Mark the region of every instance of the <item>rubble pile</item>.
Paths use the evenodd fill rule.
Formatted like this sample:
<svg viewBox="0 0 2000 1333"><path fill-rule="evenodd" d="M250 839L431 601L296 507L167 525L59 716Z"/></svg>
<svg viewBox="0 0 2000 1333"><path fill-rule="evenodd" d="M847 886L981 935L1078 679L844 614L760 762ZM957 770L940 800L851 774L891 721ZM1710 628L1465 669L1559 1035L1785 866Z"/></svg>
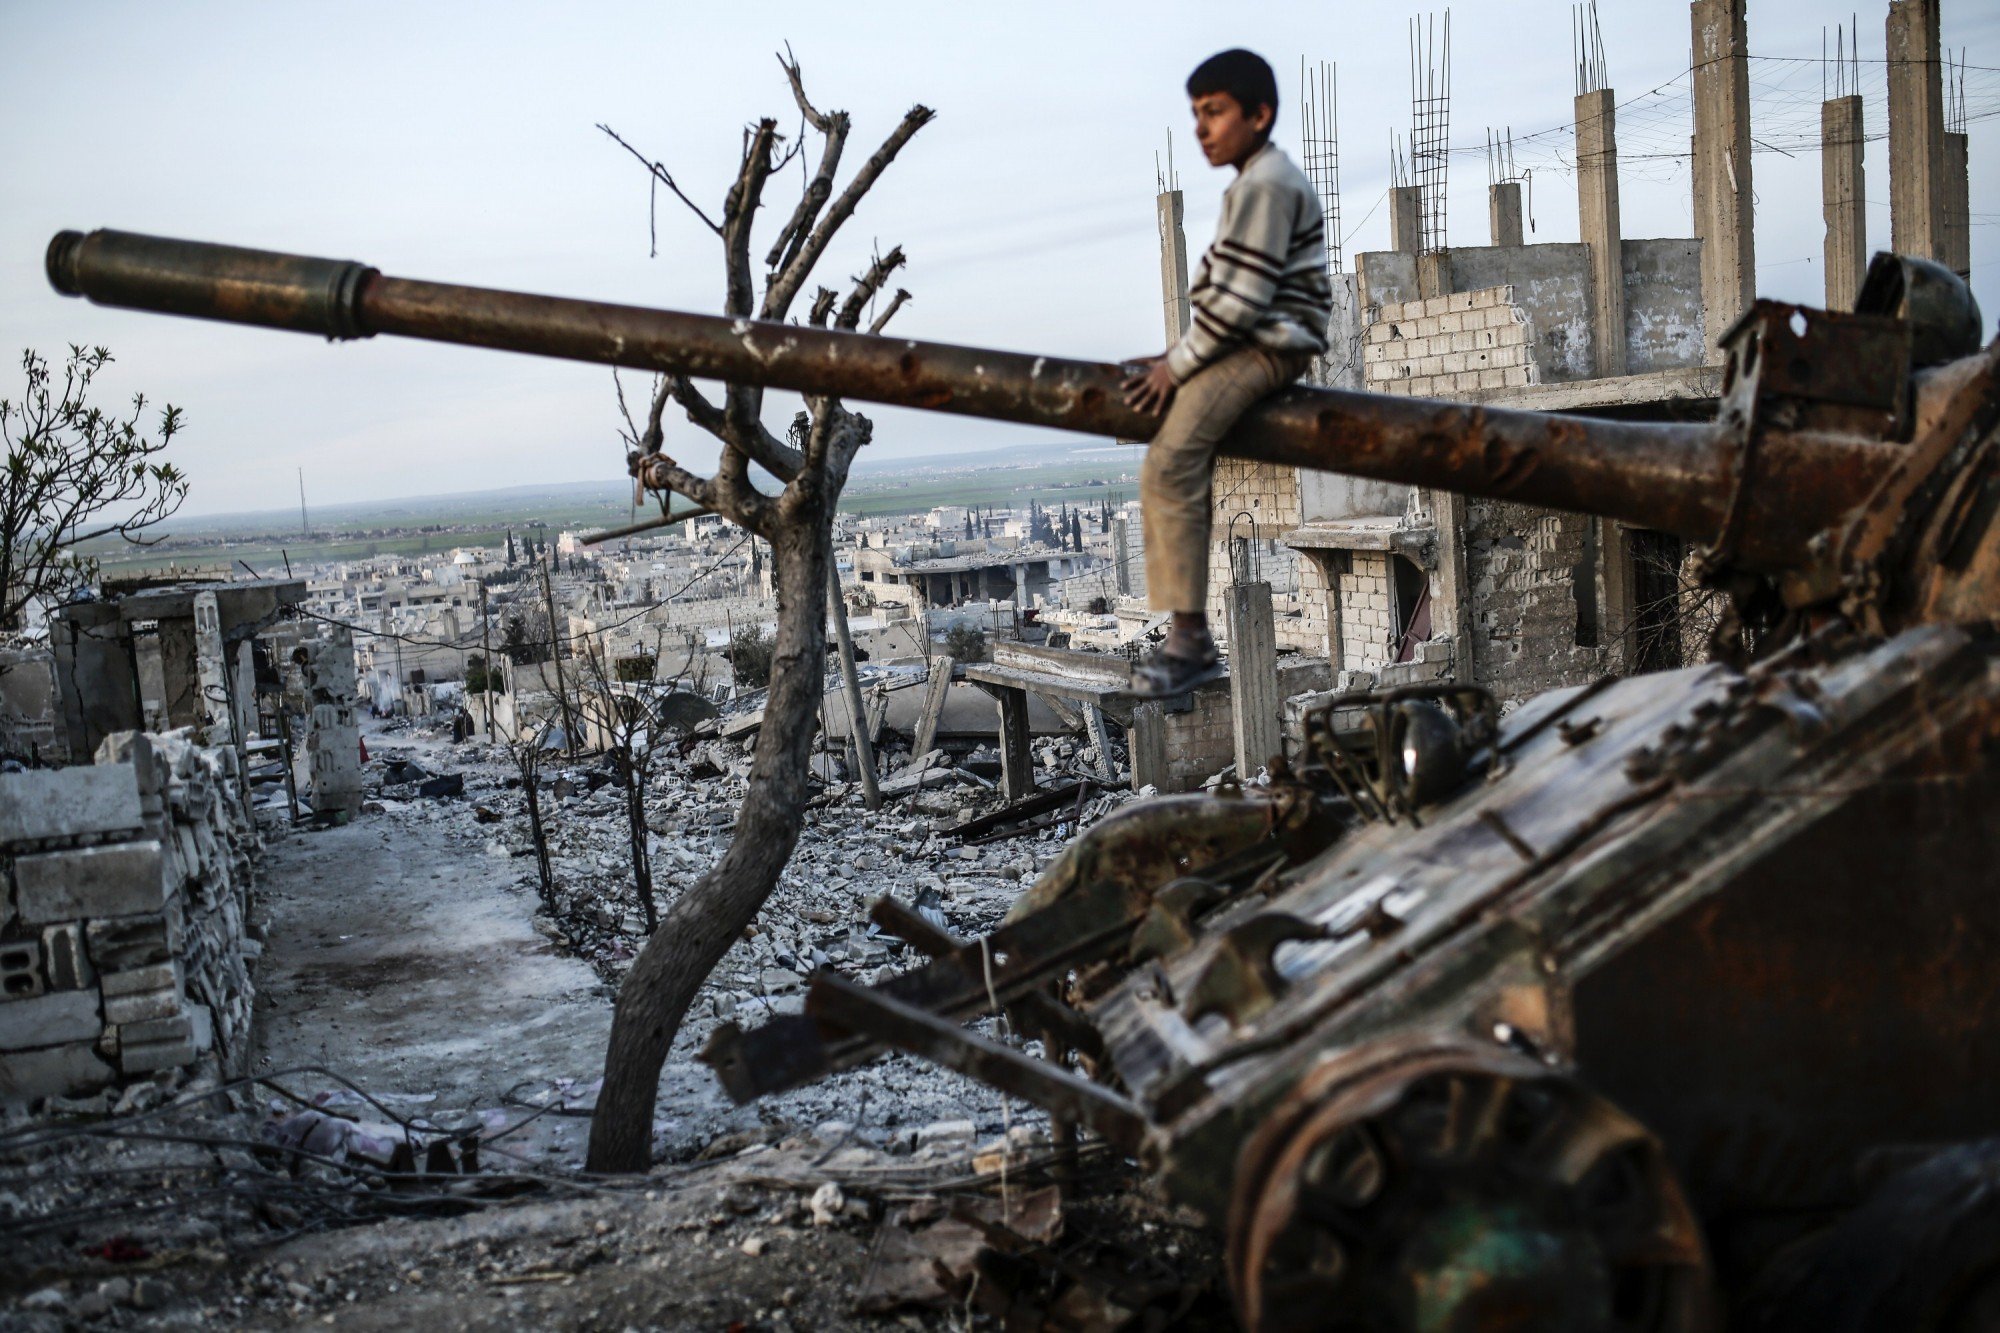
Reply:
<svg viewBox="0 0 2000 1333"><path fill-rule="evenodd" d="M0 1101L17 1106L45 1097L77 1097L135 1078L184 1067L213 1050L225 1069L240 1069L248 1054L253 995L246 959L260 947L245 935L258 835L236 797L237 761L234 749L198 747L183 731L161 734L123 732L105 739L94 765L0 774L0 885L7 892L0 927Z"/></svg>

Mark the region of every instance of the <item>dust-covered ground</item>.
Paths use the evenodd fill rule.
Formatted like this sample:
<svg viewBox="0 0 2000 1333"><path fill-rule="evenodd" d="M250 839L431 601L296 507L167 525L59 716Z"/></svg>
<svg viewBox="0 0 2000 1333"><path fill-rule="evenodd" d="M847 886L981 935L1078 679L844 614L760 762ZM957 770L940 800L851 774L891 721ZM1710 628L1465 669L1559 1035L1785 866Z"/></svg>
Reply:
<svg viewBox="0 0 2000 1333"><path fill-rule="evenodd" d="M912 964L912 952L868 922L868 903L891 892L961 936L989 929L1075 829L1127 797L1090 789L1038 833L966 847L949 830L998 800L969 770L870 813L842 786L825 789L779 890L697 999L663 1073L649 1177L594 1181L579 1173L617 981L642 938L621 790L595 765L550 756L540 774L555 891L542 895L516 767L502 750L450 744L425 731L369 729L371 806L349 826L273 833L258 888L259 1044L250 1081L231 1085L212 1072L70 1106L0 1129L0 1227L15 1238L0 1266L9 1327L870 1328L1044 1320L1057 1327L1197 1325L1221 1317L1207 1232L1151 1197L1125 1166L1088 1145L1061 1200L1049 1184L1056 1166L1040 1112L935 1067L897 1055L747 1107L733 1107L695 1056L716 1025L796 1011L815 967L872 982ZM647 784L647 834L661 911L725 848L748 760L718 741L660 761ZM1079 757L1069 742L1043 746L1044 782L1066 781ZM432 1155L417 1178L381 1161L400 1139ZM420 796L424 776L461 776L460 795Z"/></svg>

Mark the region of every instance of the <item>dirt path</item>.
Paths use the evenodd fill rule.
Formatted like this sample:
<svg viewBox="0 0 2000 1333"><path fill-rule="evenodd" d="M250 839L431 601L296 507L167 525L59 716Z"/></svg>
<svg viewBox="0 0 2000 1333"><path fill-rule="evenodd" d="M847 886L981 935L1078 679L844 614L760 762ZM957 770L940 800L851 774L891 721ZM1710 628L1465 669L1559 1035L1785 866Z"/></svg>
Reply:
<svg viewBox="0 0 2000 1333"><path fill-rule="evenodd" d="M563 955L531 926L534 902L516 883L515 862L482 854L480 845L419 807L363 817L345 827L292 836L270 848L261 893L268 939L259 981L261 1070L324 1064L375 1093L436 1098L421 1108L491 1110L525 1082L538 1092L560 1078L587 1085L597 1078L611 1011L610 995L585 963ZM586 1120L548 1117L524 1138L562 1158L580 1155ZM300 1087L331 1086L302 1077Z"/></svg>

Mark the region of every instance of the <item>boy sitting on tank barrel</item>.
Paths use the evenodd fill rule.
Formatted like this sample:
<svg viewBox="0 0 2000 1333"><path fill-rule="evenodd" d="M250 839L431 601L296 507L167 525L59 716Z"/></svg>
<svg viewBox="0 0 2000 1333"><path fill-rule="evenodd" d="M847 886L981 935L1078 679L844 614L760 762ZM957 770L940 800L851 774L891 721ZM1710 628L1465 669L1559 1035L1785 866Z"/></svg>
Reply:
<svg viewBox="0 0 2000 1333"><path fill-rule="evenodd" d="M1187 80L1199 145L1211 166L1235 168L1237 176L1224 192L1218 233L1200 263L1189 293L1191 325L1163 355L1145 359L1124 385L1125 401L1140 411L1164 417L1141 466L1141 495L1148 591L1152 608L1173 613L1165 644L1134 670L1133 696L1155 698L1178 696L1223 674L1206 613L1213 474L1218 444L1251 405L1298 379L1327 347L1326 331L1331 311L1323 216L1316 192L1303 172L1270 140L1279 98L1269 63L1248 50L1231 49L1204 60Z"/></svg>

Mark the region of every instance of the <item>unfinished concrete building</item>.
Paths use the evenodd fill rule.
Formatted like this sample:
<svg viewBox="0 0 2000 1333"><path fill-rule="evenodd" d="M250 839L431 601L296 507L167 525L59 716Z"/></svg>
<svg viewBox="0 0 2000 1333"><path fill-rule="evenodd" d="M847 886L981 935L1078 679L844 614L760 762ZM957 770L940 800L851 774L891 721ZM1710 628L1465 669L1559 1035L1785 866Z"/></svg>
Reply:
<svg viewBox="0 0 2000 1333"><path fill-rule="evenodd" d="M1443 246L1418 182L1390 190L1391 248L1354 256L1353 273L1335 272L1331 350L1312 376L1320 385L1585 415L1649 419L1703 419L1713 414L1722 383L1718 341L1755 299L1747 0L1695 0L1691 3L1694 237L1626 237L1620 212L1616 93L1600 83L1603 60L1583 63L1574 109L1580 234L1576 243L1523 243L1520 184L1505 179L1488 186L1489 244ZM1614 672L1675 665L1697 635L1679 622L1687 597L1680 540L1601 519L1227 458L1216 472L1209 615L1232 635L1231 587L1270 584L1275 646L1329 658L1337 688L1447 677L1488 687L1504 700ZM1945 134L1936 0L1897 0L1889 6L1890 136L1897 247L1969 271L1969 258L1947 218L1964 216L1963 145ZM1827 304L1851 309L1866 261L1861 97L1844 92L1826 101L1822 116ZM1178 192L1161 192L1159 210L1169 339L1184 316L1185 255Z"/></svg>

